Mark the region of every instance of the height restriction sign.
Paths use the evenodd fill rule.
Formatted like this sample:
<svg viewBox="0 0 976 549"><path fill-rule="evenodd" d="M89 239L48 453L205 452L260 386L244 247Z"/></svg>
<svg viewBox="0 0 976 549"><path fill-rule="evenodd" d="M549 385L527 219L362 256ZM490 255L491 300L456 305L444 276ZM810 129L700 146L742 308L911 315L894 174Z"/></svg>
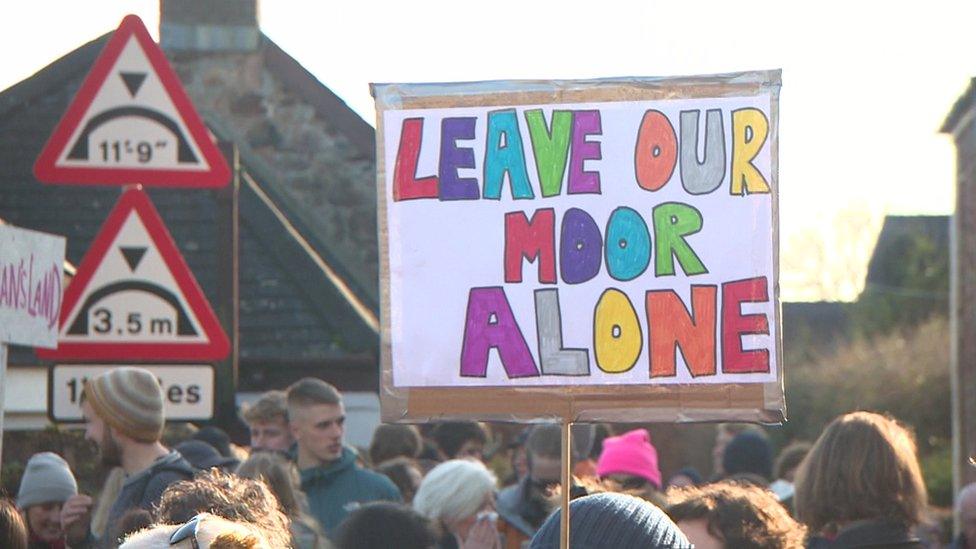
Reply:
<svg viewBox="0 0 976 549"><path fill-rule="evenodd" d="M35 163L34 172L38 180L48 183L110 185L141 183L145 185L173 187L223 187L229 182L230 170L162 51L152 39L138 16L128 15L122 22L105 47Z"/></svg>
<svg viewBox="0 0 976 549"><path fill-rule="evenodd" d="M37 350L38 357L51 360L200 361L220 361L229 353L229 342L214 313L147 195L136 187L123 194L83 259L74 278L66 290L60 318L57 350Z"/></svg>

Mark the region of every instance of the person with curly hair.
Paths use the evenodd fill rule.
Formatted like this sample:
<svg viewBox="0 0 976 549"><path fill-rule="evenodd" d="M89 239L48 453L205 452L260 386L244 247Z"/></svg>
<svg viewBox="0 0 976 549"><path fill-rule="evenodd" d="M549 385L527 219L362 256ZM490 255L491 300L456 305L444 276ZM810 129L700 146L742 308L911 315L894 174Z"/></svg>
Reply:
<svg viewBox="0 0 976 549"><path fill-rule="evenodd" d="M265 538L259 528L247 523L234 521L204 513L192 518L185 523L176 525L162 524L145 529L128 536L119 549L280 549L287 546L274 545Z"/></svg>
<svg viewBox="0 0 976 549"><path fill-rule="evenodd" d="M279 506L278 500L264 482L221 472L217 469L211 469L192 480L177 482L169 486L163 494L155 511L156 522L166 524L181 524L187 522L200 513L209 513L234 522L243 522L254 526L274 548L286 548L292 546L290 522Z"/></svg>
<svg viewBox="0 0 976 549"><path fill-rule="evenodd" d="M804 546L805 528L794 520L771 492L760 487L729 482L723 482L704 486L675 488L668 491L667 498L670 503L667 512L697 549L739 548L744 549L798 549Z"/></svg>

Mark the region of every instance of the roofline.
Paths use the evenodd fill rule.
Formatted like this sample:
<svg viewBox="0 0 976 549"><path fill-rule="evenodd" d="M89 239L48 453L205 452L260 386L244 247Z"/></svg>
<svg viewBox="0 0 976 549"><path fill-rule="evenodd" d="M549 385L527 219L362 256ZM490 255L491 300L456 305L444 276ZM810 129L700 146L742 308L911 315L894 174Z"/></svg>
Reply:
<svg viewBox="0 0 976 549"><path fill-rule="evenodd" d="M969 83L964 93L957 99L943 123L939 131L940 133L953 134L956 130L959 124L971 110L976 99L976 78L972 78Z"/></svg>
<svg viewBox="0 0 976 549"><path fill-rule="evenodd" d="M233 141L237 146L242 165L256 180L271 184L261 188L271 198L274 204L284 212L291 212L288 199L278 188L282 186L276 175L276 170L252 149L245 139L237 137L221 120L218 114L208 111L201 111L202 116L210 129L224 140ZM319 256L336 272L346 285L353 289L359 301L366 304L375 317L378 313L378 297L374 297L349 271L345 266L330 253L329 247L308 228L299 214L288 216L290 224L302 235L305 242L310 244Z"/></svg>
<svg viewBox="0 0 976 549"><path fill-rule="evenodd" d="M263 34L265 43L263 56L267 68L330 120L366 158L375 159L374 139L376 133L372 127L295 60ZM39 97L70 80L83 77L90 69L113 33L109 32L67 53L20 82L0 92L0 117L8 115L16 109L26 108ZM286 230L306 252L320 270L350 304L356 313L373 332L379 333L378 313L369 304L370 295L364 295L340 265L335 265L326 258L327 250L320 250L321 244L307 231L299 230L301 220L291 221L265 189L256 186L256 193L281 222ZM263 170L257 156L251 153L245 142L232 139L237 143L248 171L257 170L259 177L265 178L267 170ZM201 112L210 128L218 133L229 134L223 126L207 113ZM317 244L310 244L309 237Z"/></svg>
<svg viewBox="0 0 976 549"><path fill-rule="evenodd" d="M303 66L269 38L262 33L265 67L290 89L315 108L318 113L326 116L364 157L371 159L375 158L375 129L331 90L321 82Z"/></svg>
<svg viewBox="0 0 976 549"><path fill-rule="evenodd" d="M886 221L890 219L947 219L951 217L951 214L947 213L948 214L920 214L916 215L910 214L886 214L883 219Z"/></svg>
<svg viewBox="0 0 976 549"><path fill-rule="evenodd" d="M18 83L0 92L0 116L5 116L15 109L26 106L44 94L50 89L58 86L67 81L87 73L113 32L109 32L67 53Z"/></svg>
<svg viewBox="0 0 976 549"><path fill-rule="evenodd" d="M377 315L360 299L358 295L338 272L322 256L308 241L259 184L248 172L244 170L242 179L273 214L287 233L296 241L312 260L316 266L350 305L353 310L360 318L374 333L379 334L380 324Z"/></svg>

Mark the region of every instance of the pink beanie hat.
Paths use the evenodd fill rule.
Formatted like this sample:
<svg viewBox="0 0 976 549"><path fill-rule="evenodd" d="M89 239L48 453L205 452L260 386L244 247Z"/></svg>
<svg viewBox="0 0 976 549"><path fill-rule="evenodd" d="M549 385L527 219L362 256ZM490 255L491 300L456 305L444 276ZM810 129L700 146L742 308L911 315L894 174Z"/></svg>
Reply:
<svg viewBox="0 0 976 549"><path fill-rule="evenodd" d="M661 473L658 466L658 456L656 450L650 441L650 435L646 429L636 429L615 437L608 437L603 442L603 448L597 464L597 475L602 478L615 474L625 474L644 478L659 489L661 488Z"/></svg>

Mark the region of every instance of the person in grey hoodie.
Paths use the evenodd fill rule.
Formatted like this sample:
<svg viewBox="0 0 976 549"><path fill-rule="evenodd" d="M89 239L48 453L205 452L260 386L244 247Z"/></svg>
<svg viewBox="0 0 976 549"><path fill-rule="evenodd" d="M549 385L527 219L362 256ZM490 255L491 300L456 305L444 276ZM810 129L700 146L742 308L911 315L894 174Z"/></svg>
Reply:
<svg viewBox="0 0 976 549"><path fill-rule="evenodd" d="M165 421L162 390L155 376L147 370L127 367L114 369L97 376L87 382L80 402L86 423L86 439L95 443L98 447L102 463L107 466L121 466L127 474L123 486L109 513L108 527L102 539L98 539L90 532L92 497L82 494L71 497L62 506L61 519L68 545L74 549L117 547L119 540L116 530L120 518L131 509L150 509L158 502L163 491L173 482L192 478L196 471L177 451L168 449L159 442Z"/></svg>

